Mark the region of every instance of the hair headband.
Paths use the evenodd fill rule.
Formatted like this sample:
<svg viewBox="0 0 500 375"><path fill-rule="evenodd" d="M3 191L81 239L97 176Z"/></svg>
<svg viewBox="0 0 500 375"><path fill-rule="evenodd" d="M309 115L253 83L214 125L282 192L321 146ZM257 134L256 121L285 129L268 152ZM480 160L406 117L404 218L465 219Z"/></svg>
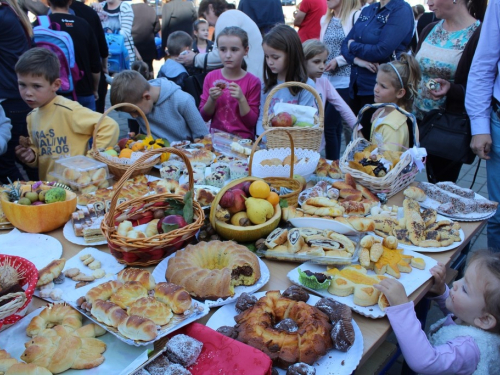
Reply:
<svg viewBox="0 0 500 375"><path fill-rule="evenodd" d="M404 85L401 77L400 74L397 69L392 63L393 62L388 62L388 63L393 69L396 73L397 75L402 88L404 88Z"/></svg>

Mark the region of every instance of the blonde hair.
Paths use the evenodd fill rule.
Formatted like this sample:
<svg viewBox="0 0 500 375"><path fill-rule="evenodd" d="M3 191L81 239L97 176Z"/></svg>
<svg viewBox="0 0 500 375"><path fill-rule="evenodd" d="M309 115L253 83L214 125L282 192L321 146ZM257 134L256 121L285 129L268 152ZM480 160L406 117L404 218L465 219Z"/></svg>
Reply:
<svg viewBox="0 0 500 375"><path fill-rule="evenodd" d="M137 104L141 102L144 93L150 89L150 84L140 73L134 70L126 70L114 75L111 86L110 97L111 105L126 103Z"/></svg>
<svg viewBox="0 0 500 375"><path fill-rule="evenodd" d="M361 7L360 0L341 0L341 6L339 18L341 25L345 26L353 10L359 10ZM334 13L333 9L327 9L325 20L325 24L327 25L333 17Z"/></svg>
<svg viewBox="0 0 500 375"><path fill-rule="evenodd" d="M399 60L394 61L380 65L379 70L391 76L391 80L394 87L400 89L405 89L405 93L404 97L400 99L400 100L407 111L412 109L413 101L418 94L418 85L421 78L421 73L419 64L413 56L405 53L402 53Z"/></svg>
<svg viewBox="0 0 500 375"><path fill-rule="evenodd" d="M23 12L19 6L17 1L15 0L4 0L11 8L17 16L19 19L26 33L30 38L33 37L33 32L32 27L27 15Z"/></svg>
<svg viewBox="0 0 500 375"><path fill-rule="evenodd" d="M326 51L328 52L328 50L324 43L316 39L311 39L302 43L303 50L306 61L311 59L320 54Z"/></svg>

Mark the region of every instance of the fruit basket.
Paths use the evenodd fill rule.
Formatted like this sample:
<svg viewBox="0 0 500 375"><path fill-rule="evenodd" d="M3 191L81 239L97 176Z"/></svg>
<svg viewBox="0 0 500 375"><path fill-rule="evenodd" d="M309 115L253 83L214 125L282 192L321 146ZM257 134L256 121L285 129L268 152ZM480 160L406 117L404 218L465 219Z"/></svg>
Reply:
<svg viewBox="0 0 500 375"><path fill-rule="evenodd" d="M411 184L418 173L420 168L423 168L423 163L419 160L415 160L413 149L409 149L402 154L398 163L383 177L375 177L349 166L349 161L354 160L354 154L363 150L372 143L359 135L357 131L353 131L353 140L350 142L340 160L339 164L342 172L351 174L354 179L374 193L382 193L387 194L388 199ZM398 105L382 103L383 104L367 105L363 107L358 116L358 121L354 128L356 129L362 118L364 112L371 108L381 108L387 106L393 107L397 110L411 119L413 126L414 149L419 147L419 132L414 115L396 106Z"/></svg>
<svg viewBox="0 0 500 375"><path fill-rule="evenodd" d="M115 193L110 203L110 207L101 224L101 229L107 241L111 253L119 263L131 266L148 266L156 264L182 247L193 238L204 222L204 213L199 203L193 200L193 222L183 227L164 233L145 238L132 239L121 235L117 232L115 219L121 215L132 213L139 217L149 217L150 222L153 218L152 211L166 207L165 199L171 199L182 202L183 196L168 193L151 195L137 198L124 202L117 207L117 203L121 190L126 182L144 162L153 156L167 152L177 155L184 161L190 177L189 182L189 190L193 191L193 171L189 160L183 152L173 148L161 148L149 151L137 160L123 175L120 180L115 186ZM137 218L134 226L146 223Z"/></svg>
<svg viewBox="0 0 500 375"><path fill-rule="evenodd" d="M297 148L308 149L316 151L320 151L321 142L324 129L324 110L323 103L320 96L314 88L304 83L291 81L280 84L274 87L269 93L264 104L263 117L263 122L262 122L264 130L272 129L271 122L272 119L269 115L269 108L273 97L280 89L287 89L290 87L297 86L308 91L314 95L317 104L319 115L318 117L319 127L310 128L294 127L288 127L286 128L290 133ZM268 148L274 148L287 147L289 144L288 136L282 132L278 132L267 135L267 142Z"/></svg>
<svg viewBox="0 0 500 375"><path fill-rule="evenodd" d="M21 319L26 313L31 302L32 298L38 279L38 272L34 264L26 259L21 257L0 254L0 266L4 265L7 263L24 276L17 282L21 288L26 286L26 290L5 294L0 297L0 304L9 301L0 306L0 332Z"/></svg>
<svg viewBox="0 0 500 375"><path fill-rule="evenodd" d="M8 221L17 228L30 233L43 233L51 231L64 225L69 219L75 210L77 203L77 197L75 193L66 190L66 200L64 201L38 205L22 205L17 203L11 202L6 194L2 194L1 201L2 209ZM20 191L31 191L31 185L22 185ZM52 186L41 185L40 189L45 190L50 190Z"/></svg>
<svg viewBox="0 0 500 375"><path fill-rule="evenodd" d="M115 162L104 156L101 153L97 148L96 142L93 142L92 148L89 154L95 159L107 165L109 172L113 176L115 180L119 180L131 166L130 164L124 164ZM110 107L109 109L104 112L95 127L93 136L94 140L96 139L98 130L100 125L106 116L113 110L123 107L129 107L134 109L139 113L143 120L144 120L147 132L147 137L152 137L148 120L142 110L138 107L129 103L121 103ZM158 164L158 159L160 156L158 153L158 156L150 159L143 159L143 165L139 168L135 169L133 173L129 177L131 178L140 175L147 175L155 165Z"/></svg>
<svg viewBox="0 0 500 375"><path fill-rule="evenodd" d="M240 179L234 180L221 189L212 203L210 213L210 222L215 231L223 238L229 240L234 240L238 242L248 242L255 241L260 238L266 237L270 233L277 227L281 219L281 209L279 204L274 205L274 215L264 223L258 225L246 226L237 226L221 221L216 218L217 209L221 199L226 191L240 184L249 181L251 182L261 180L260 178L250 176Z"/></svg>
<svg viewBox="0 0 500 375"><path fill-rule="evenodd" d="M298 204L298 197L302 189L302 184L297 180L293 178L295 165L292 161L290 164L290 177L267 177L263 178L271 187L279 191L281 187L292 191L288 193L280 195L280 200L284 200L287 201L289 207L296 207ZM255 167L254 169L253 164L256 148L265 135L269 136L269 134L280 132L284 133L288 137L291 153L291 161L295 160L296 155L295 154L294 140L288 130L278 129L269 129L260 135L253 145L251 154L250 154L248 167L249 169L249 175L252 176L252 169L255 175ZM312 167L312 171L314 171L320 154L316 153L314 160L309 161ZM266 150L261 150L260 153L266 153ZM272 158L272 155L268 156Z"/></svg>

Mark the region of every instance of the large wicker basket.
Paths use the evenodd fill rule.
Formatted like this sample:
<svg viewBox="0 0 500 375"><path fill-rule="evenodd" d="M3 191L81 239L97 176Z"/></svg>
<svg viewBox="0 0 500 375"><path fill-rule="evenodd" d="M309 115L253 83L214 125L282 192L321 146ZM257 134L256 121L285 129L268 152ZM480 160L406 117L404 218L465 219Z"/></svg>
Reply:
<svg viewBox="0 0 500 375"><path fill-rule="evenodd" d="M363 150L372 143L359 136L357 130L353 130L353 140L350 142L340 160L340 167L343 173L350 173L354 179L374 193L383 193L387 194L387 198L391 197L411 184L414 180L419 171L418 167L410 153L406 153L400 160L393 169L392 169L383 177L375 177L353 168L349 167L349 161L352 161L355 153ZM395 104L381 103L383 104L366 105L362 108L358 116L358 120L354 129L356 129L362 118L363 113L370 108L376 109L388 106L393 107L397 110L411 119L413 126L413 131L414 145L419 148L419 132L414 115L402 109Z"/></svg>
<svg viewBox="0 0 500 375"><path fill-rule="evenodd" d="M152 156L167 152L175 154L183 159L189 174L189 189L193 191L193 171L189 160L185 154L174 148L161 148L147 152L130 167L115 186L115 193L111 201L109 210L101 224L101 229L108 242L108 246L113 256L121 263L130 266L148 266L156 264L188 243L196 234L204 222L204 212L198 202L193 201L194 221L185 227L163 234L159 234L148 238L132 239L125 237L117 233L115 219L122 214L131 213L138 216L160 209L164 209L169 205L164 202L168 197L183 202L183 196L168 193L151 195L124 202L117 207L116 206L120 191L125 183L144 162Z"/></svg>
<svg viewBox="0 0 500 375"><path fill-rule="evenodd" d="M309 149L316 151L320 151L321 141L323 136L324 126L324 110L321 98L315 89L305 83L291 81L280 84L274 87L269 93L264 104L263 113L263 126L264 130L272 129L271 122L272 118L269 115L269 109L273 96L281 89L287 89L290 87L297 86L312 93L317 103L319 116L318 117L319 127L312 128L290 127L285 129L291 133L296 148ZM288 147L289 142L288 137L284 132L277 132L267 135L267 142L268 148L273 148Z"/></svg>
<svg viewBox="0 0 500 375"><path fill-rule="evenodd" d="M99 127L102 122L109 113L114 110L123 107L129 107L136 110L144 120L147 132L147 137L151 136L149 123L145 115L141 109L135 105L128 103L123 103L112 106L102 114L95 127L93 137L94 140L90 154L94 159L106 164L108 167L110 175L111 173L115 180L119 180L131 166L130 164L123 164L117 163L101 155L97 148L96 139ZM158 164L158 158L153 158L155 159L146 162L139 168L136 169L129 177L131 178L140 175L146 174L150 172L154 165Z"/></svg>
<svg viewBox="0 0 500 375"><path fill-rule="evenodd" d="M280 200L285 200L289 207L297 207L298 203L298 197L302 189L302 185L300 181L293 178L294 170L294 163L291 161L290 178L282 177L268 177L262 178L272 187L279 191L281 187L293 190L289 193L280 195ZM254 155L258 145L264 136L278 132L286 133L291 150L292 160L295 160L295 150L294 141L288 130L274 128L267 130L259 136L253 145L249 160L248 168L249 170L249 175L252 176L252 167Z"/></svg>
<svg viewBox="0 0 500 375"><path fill-rule="evenodd" d="M10 300L10 301L0 307L0 331L4 330L21 319L22 317L26 315L27 309L31 301L38 279L38 272L34 264L26 259L21 257L0 254L0 264L3 264L8 261L16 269L24 273L24 278L19 281L19 285L24 288L26 286L25 291L6 294L0 298L0 302Z"/></svg>

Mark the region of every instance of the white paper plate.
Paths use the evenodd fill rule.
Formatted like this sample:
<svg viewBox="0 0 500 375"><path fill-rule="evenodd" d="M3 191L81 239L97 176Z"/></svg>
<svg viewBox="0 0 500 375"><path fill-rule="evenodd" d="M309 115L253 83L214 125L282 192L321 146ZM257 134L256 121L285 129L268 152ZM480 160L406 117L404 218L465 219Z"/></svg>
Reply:
<svg viewBox="0 0 500 375"><path fill-rule="evenodd" d="M214 301L210 300L205 300L204 303L210 308L225 305L236 301L236 300L243 292L249 293L253 293L260 289L269 281L270 275L269 270L265 263L258 257L260 268L261 276L257 283L253 285L249 286L238 286L234 288L235 294L233 297L229 297L225 299L220 298ZM157 265L152 274L156 281L157 282L165 282L166 278L165 276L168 265L168 260L176 254L174 253L165 259Z"/></svg>
<svg viewBox="0 0 500 375"><path fill-rule="evenodd" d="M352 320L355 336L355 340L353 345L348 352L344 353L334 349L330 350L322 357L313 364L316 370L316 374L327 375L349 375L356 369L363 355L363 337L361 331L355 321ZM237 314L234 303L224 306L217 310L208 321L206 325L215 330L220 327L229 325L231 326L235 324L234 318ZM310 295L308 302L309 305L313 305L321 298L314 295ZM255 297L260 298L264 296L265 292L254 293ZM287 371L277 368L279 375L285 375Z"/></svg>
<svg viewBox="0 0 500 375"><path fill-rule="evenodd" d="M355 235L360 233L355 230L351 227L341 223L335 220L318 218L303 218L293 218L288 220L293 226L299 228L308 227L325 230L332 230L338 233L345 235Z"/></svg>
<svg viewBox="0 0 500 375"><path fill-rule="evenodd" d="M441 203L428 197L423 201L419 203L421 207L429 208L433 208L440 214L450 219L457 221L482 221L487 219L495 215L496 211L490 213L484 214L486 213L478 213L474 212L466 214L460 214L450 215L438 210L438 208L441 204ZM475 198L473 199L480 200L486 200L486 198L479 194L475 193Z"/></svg>
<svg viewBox="0 0 500 375"><path fill-rule="evenodd" d="M124 343L117 339L112 335L107 333L97 338L106 344L106 350L103 354L105 359L102 364L92 369L86 370L77 370L71 369L64 372L65 375L80 375L84 374L101 375L107 375L111 374L122 375L130 374L148 358L148 351L153 349L153 345L146 347L135 347ZM0 338L0 348L4 349L14 358L19 360L21 355L25 349L24 344L32 339L26 335L26 328L34 317L40 314L43 309L39 308L22 319L17 323L1 333ZM84 317L83 322L84 325L92 323Z"/></svg>
<svg viewBox="0 0 500 375"><path fill-rule="evenodd" d="M13 229L10 233L0 236L0 254L19 256L24 258L32 262L38 270L39 270L46 266L52 261L60 258L63 252L63 248L60 242L56 239L50 236L42 234L23 233L17 229Z"/></svg>
<svg viewBox="0 0 500 375"><path fill-rule="evenodd" d="M77 237L74 231L72 223L72 222L71 218L65 225L63 229L63 234L66 239L67 240L72 243L79 245L86 246L92 246L103 245L107 244L107 240L97 242L89 243L85 242L84 237Z"/></svg>
<svg viewBox="0 0 500 375"><path fill-rule="evenodd" d="M287 275L291 282L322 296L329 297L347 305L360 314L370 318L383 318L386 314L376 305L365 307L354 304L352 294L346 297L342 297L330 294L327 290L314 290L306 287L299 282L298 267L303 271L308 270L315 272L325 272L327 267L307 262L290 271ZM401 273L400 279L398 279L403 285L407 294L410 295L424 283L431 278L430 269L437 264L437 261L427 256L408 250L404 250L404 254L424 259L426 265L424 270L421 270L413 268L411 273ZM376 275L374 271L368 270L367 275ZM387 273L383 276L391 277Z"/></svg>
<svg viewBox="0 0 500 375"><path fill-rule="evenodd" d="M106 272L106 276L100 279L97 279L87 285L88 289L92 288L109 280L114 278L116 274L126 267L125 265L118 263L116 259L111 255L92 247L88 247L83 249L77 254L66 261L63 272L71 268L79 268L81 272L87 275L91 275L93 271L83 264L79 257L85 254L89 254L97 260L101 261L101 268ZM75 286L78 282L66 277L63 283L59 284L54 284L54 287L62 290L63 294L62 300L58 301L54 301L50 298L44 298L40 297L40 291L35 289L34 295L45 300L50 302L61 303L65 300L75 300L79 298L82 294L83 287L75 290Z"/></svg>

